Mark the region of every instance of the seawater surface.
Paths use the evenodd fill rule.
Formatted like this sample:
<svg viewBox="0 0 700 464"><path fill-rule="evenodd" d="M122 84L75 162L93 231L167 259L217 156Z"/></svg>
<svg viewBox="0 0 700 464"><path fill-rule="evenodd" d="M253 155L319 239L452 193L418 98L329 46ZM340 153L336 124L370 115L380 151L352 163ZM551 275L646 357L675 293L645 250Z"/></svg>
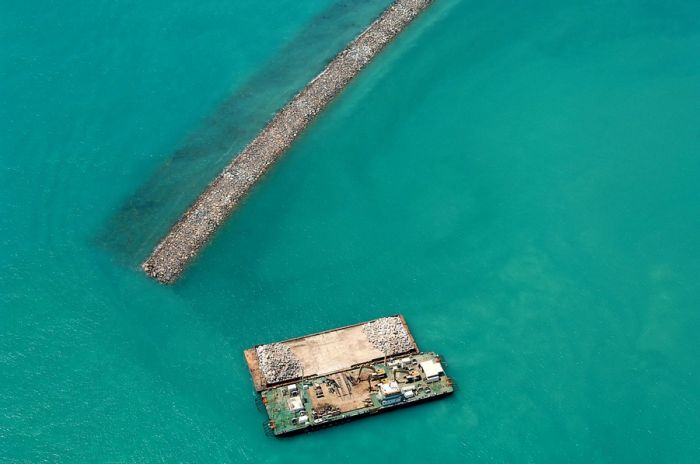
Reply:
<svg viewBox="0 0 700 464"><path fill-rule="evenodd" d="M162 287L124 263L118 249L102 246L106 226L221 106L274 64L297 67L286 75L304 76L305 65L279 56L302 36L336 2L108 1L57 4L7 3L0 18L0 157L0 462L284 462L320 459L341 463L386 458L414 462L693 463L700 461L700 311L700 156L700 3L688 1L539 2L440 0L373 63L308 131L264 180L177 286ZM266 437L242 354L245 347L399 312L405 315L420 346L441 353L460 389L451 398L284 440ZM171 211L136 202L156 216L153 223L170 222Z"/></svg>

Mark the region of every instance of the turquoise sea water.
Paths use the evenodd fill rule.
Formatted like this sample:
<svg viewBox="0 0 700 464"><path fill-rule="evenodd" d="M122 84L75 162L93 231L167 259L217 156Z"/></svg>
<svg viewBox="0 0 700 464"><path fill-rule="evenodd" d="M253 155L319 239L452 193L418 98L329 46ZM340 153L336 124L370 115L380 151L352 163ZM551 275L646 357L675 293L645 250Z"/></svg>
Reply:
<svg viewBox="0 0 700 464"><path fill-rule="evenodd" d="M305 64L279 58L287 46L302 51L304 34L315 20L333 26L334 2L172 1L4 4L0 22L0 186L0 462L292 462L320 458L340 463L388 458L415 462L690 463L700 462L700 312L700 156L700 3L688 1L526 2L440 0L364 72L279 163L176 287L163 287L145 278L113 245L128 236L104 231L193 133L257 75L301 76ZM266 438L241 351L248 346L399 312L405 315L420 346L441 353L460 389L452 398L285 440ZM141 201L130 220L161 224L170 220L168 208ZM141 222L124 224L124 231L140 230ZM274 80L256 90L283 88Z"/></svg>

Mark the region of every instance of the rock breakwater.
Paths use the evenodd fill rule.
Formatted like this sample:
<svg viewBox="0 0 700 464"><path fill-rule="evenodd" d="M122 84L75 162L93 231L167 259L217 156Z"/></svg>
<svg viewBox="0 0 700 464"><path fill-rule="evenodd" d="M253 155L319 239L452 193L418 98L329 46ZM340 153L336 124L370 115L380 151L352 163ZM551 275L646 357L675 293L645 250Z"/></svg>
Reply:
<svg viewBox="0 0 700 464"><path fill-rule="evenodd" d="M161 241L142 265L143 270L150 276L165 284L174 282L205 245L219 227L252 189L257 182L274 163L292 144L297 137L309 124L347 85L367 64L374 57L430 4L432 0L396 0L384 13L332 60L322 72L277 113L249 145L245 147L214 181L210 184Z"/></svg>

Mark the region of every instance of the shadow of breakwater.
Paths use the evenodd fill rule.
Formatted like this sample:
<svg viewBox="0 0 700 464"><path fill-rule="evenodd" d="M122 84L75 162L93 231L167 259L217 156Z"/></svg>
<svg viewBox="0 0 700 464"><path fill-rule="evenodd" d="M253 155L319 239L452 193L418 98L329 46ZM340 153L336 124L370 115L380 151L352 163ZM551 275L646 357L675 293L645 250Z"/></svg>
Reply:
<svg viewBox="0 0 700 464"><path fill-rule="evenodd" d="M114 254L121 263L136 268L201 192L246 144L252 140L274 114L323 69L326 64L390 5L391 0L339 0L312 20L306 27L205 120L198 129L186 139L182 146L163 162L141 187L108 219L95 238L96 243Z"/></svg>

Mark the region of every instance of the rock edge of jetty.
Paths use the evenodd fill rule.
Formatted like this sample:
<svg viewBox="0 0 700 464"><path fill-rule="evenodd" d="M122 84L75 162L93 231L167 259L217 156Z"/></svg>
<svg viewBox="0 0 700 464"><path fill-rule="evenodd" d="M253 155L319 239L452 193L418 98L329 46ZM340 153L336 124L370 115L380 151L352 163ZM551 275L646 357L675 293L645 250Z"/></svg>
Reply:
<svg viewBox="0 0 700 464"><path fill-rule="evenodd" d="M292 144L297 137L312 121L376 55L426 8L433 0L397 0L330 62L323 71L279 111L261 131L210 184L161 241L142 265L142 269L150 276L165 284L173 283L207 243L219 227L252 189L258 181L275 162Z"/></svg>

